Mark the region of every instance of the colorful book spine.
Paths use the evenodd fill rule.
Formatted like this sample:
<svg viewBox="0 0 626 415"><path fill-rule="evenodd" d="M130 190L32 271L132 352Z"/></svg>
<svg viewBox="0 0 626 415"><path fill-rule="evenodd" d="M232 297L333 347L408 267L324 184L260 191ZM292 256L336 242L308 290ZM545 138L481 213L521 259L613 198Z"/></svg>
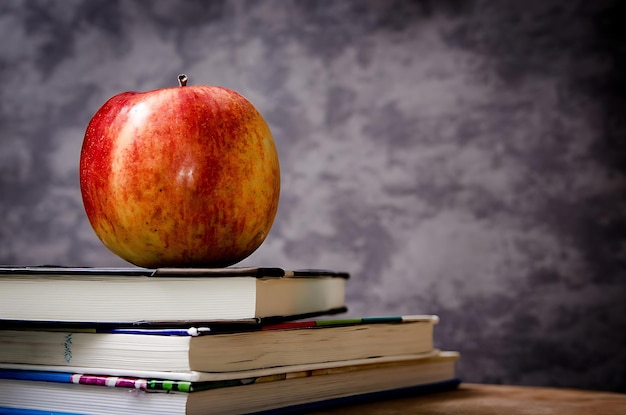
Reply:
<svg viewBox="0 0 626 415"><path fill-rule="evenodd" d="M401 323L415 321L427 321L438 322L438 317L433 315L409 315L405 316L394 316L372 317L359 318L339 319L317 320L294 322L288 322L270 325L262 327L262 330L278 330L291 329L308 328L323 327L344 326L370 324L388 324Z"/></svg>
<svg viewBox="0 0 626 415"><path fill-rule="evenodd" d="M77 333L126 334L165 336L189 336L193 337L214 334L240 332L313 328L370 324L390 324L420 321L438 323L439 319L437 315L408 315L404 316L393 316L335 319L307 320L284 322L267 324L238 321L217 323L209 327L119 327L113 328L76 325L68 326L60 325L30 325L26 326L18 324L4 325L3 330L23 330Z"/></svg>
<svg viewBox="0 0 626 415"><path fill-rule="evenodd" d="M188 393L193 391L193 383L188 381L164 380L148 379L99 375L75 374L69 373L41 371L19 370L0 370L0 378L6 379L66 383L101 386L135 389L150 392L181 392Z"/></svg>
<svg viewBox="0 0 626 415"><path fill-rule="evenodd" d="M125 328L106 330L99 330L100 333L123 334L151 335L166 336L189 336L194 337L212 333L212 329L208 327L191 327L189 328L175 328L159 329L151 328L141 329Z"/></svg>
<svg viewBox="0 0 626 415"><path fill-rule="evenodd" d="M5 379L61 383L69 383L85 385L132 389L147 392L164 392L169 393L173 392L188 393L220 388L246 385L255 383L282 380L295 377L308 377L314 375L311 371L293 374L277 374L238 379L196 382L176 380L156 379L102 375L76 374L72 373L28 370L0 369L0 379Z"/></svg>
<svg viewBox="0 0 626 415"><path fill-rule="evenodd" d="M195 337L210 334L226 333L236 331L259 331L280 330L345 326L369 324L389 324L422 321L427 321L438 322L438 316L432 315L408 315L404 316L389 316L357 318L297 321L280 323L265 325L250 325L252 324L240 325L234 324L230 325L226 323L218 326L210 327L166 328L127 328L105 329L98 329L97 332L101 333L124 334L152 335L171 336L190 336Z"/></svg>

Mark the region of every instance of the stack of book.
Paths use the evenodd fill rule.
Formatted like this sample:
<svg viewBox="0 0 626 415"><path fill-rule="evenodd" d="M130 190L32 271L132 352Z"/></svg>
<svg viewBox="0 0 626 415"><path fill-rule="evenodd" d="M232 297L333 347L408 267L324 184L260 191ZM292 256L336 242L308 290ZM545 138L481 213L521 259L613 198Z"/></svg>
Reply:
<svg viewBox="0 0 626 415"><path fill-rule="evenodd" d="M349 277L346 273L314 270L289 271L279 268L186 269L17 267L0 267L0 414L203 414L288 413L325 405L457 387L455 366L459 353L436 350L433 332L439 318L433 315L339 319L331 315L346 312L345 289Z"/></svg>

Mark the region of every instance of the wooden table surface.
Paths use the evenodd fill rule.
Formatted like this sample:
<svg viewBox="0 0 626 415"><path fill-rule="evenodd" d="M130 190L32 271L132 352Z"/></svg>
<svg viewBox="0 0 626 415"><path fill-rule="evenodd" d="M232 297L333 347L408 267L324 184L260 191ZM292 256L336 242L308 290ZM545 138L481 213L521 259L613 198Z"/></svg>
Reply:
<svg viewBox="0 0 626 415"><path fill-rule="evenodd" d="M337 407L318 411L306 412L307 415L443 415L594 415L626 415L626 394L569 389L475 384L464 383L454 390L404 398Z"/></svg>

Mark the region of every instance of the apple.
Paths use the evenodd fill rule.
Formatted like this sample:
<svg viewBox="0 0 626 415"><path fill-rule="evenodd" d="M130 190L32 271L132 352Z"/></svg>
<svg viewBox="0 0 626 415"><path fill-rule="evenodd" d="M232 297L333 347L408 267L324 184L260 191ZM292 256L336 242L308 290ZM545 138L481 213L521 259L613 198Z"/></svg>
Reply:
<svg viewBox="0 0 626 415"><path fill-rule="evenodd" d="M280 188L280 173L278 156L272 134L266 122L250 101L236 91L216 86L187 86L187 76L181 73L178 86L143 92L125 92L112 97L93 115L86 129L80 156L80 187L85 211L92 227L103 244L122 259L141 267L225 267L236 263L247 257L261 245L270 231L278 207Z"/></svg>

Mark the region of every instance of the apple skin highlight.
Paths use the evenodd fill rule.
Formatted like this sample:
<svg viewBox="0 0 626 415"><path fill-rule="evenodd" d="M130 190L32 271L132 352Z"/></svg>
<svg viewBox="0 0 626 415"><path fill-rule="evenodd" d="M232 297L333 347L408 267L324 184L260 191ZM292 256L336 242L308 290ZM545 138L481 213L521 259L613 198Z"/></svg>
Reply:
<svg viewBox="0 0 626 415"><path fill-rule="evenodd" d="M181 86L145 92L125 92L112 97L97 111L88 124L80 156L80 185L85 211L97 236L113 252L130 263L144 267L221 267L234 264L246 258L262 244L271 229L278 206L280 187L280 170L277 152L270 129L257 109L242 95L229 89L215 86L187 86L181 81Z"/></svg>

